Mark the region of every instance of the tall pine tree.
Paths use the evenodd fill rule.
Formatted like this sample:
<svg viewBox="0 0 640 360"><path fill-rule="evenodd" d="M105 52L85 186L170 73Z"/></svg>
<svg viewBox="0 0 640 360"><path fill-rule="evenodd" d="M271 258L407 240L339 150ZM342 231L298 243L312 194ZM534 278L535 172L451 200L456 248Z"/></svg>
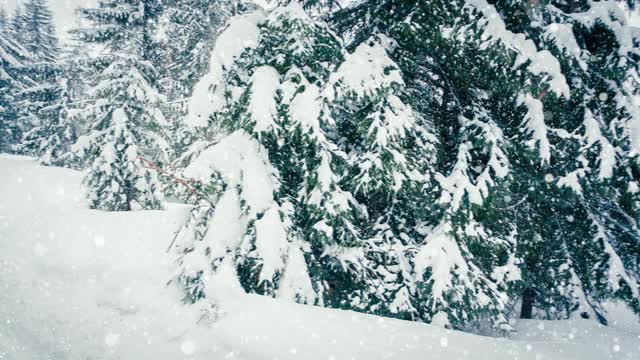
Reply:
<svg viewBox="0 0 640 360"><path fill-rule="evenodd" d="M176 248L180 255L177 280L186 288L190 301L203 297L215 298L218 291L214 280L232 275L237 288L305 303L347 308L356 308L365 301L375 283L364 251L360 228L366 214L353 195L341 187L341 178L349 160L335 142L336 127L323 89L342 54L340 43L324 25L311 19L297 3L275 8L264 17L256 13L235 17L218 39L213 51L210 71L195 88L189 119L193 127L215 127L216 133L203 137L193 147L194 158L183 174L208 184L213 179L222 179L224 190L210 193L208 201L215 206L208 211L196 208L191 219L180 233ZM220 232L218 225L232 220L233 228ZM213 144L202 152L202 142Z"/></svg>
<svg viewBox="0 0 640 360"><path fill-rule="evenodd" d="M0 32L3 32L6 36L6 32L9 26L9 18L7 14L6 10L4 7L0 7Z"/></svg>
<svg viewBox="0 0 640 360"><path fill-rule="evenodd" d="M59 51L58 40L56 36L54 24L52 18L52 14L47 0L28 0L24 6L25 11L24 16L24 45L33 55L35 61L42 62L54 62L57 58Z"/></svg>
<svg viewBox="0 0 640 360"><path fill-rule="evenodd" d="M18 4L15 9L11 17L9 29L9 33L14 41L24 46L26 42L25 30L26 26L26 17L24 8L22 4Z"/></svg>
<svg viewBox="0 0 640 360"><path fill-rule="evenodd" d="M32 85L20 91L17 97L16 102L20 109L19 120L25 131L19 145L15 148L18 152L42 158L44 163L50 164L55 161L56 157L67 150L60 147L68 147L71 142L75 141L75 131L65 118L65 103L68 102L67 84L63 77L63 69L59 63L59 54L58 41L55 33L52 15L45 0L30 0L25 4L24 27L24 37L31 57L26 71L31 81Z"/></svg>
<svg viewBox="0 0 640 360"><path fill-rule="evenodd" d="M231 14L242 10L242 4L236 1L178 0L179 1L165 3L162 14L158 21L159 29L155 35L158 48L156 59L161 78L162 87L169 100L167 104L163 109L173 128L175 135L174 144L175 150L180 153L192 142L191 134L185 127L184 118L187 114L189 98L197 81L208 71L209 57L217 34Z"/></svg>
<svg viewBox="0 0 640 360"><path fill-rule="evenodd" d="M608 318L602 303L616 299L624 301L637 312L640 304L638 278L638 248L639 242L637 209L637 140L634 134L639 118L634 100L637 95L640 33L628 23L620 3L609 1L597 2L577 1L568 3L552 1L534 5L516 1L497 1L496 7L504 17L509 28L527 34L538 46L551 52L560 60L563 72L571 82L571 100L565 103L544 96L544 114L540 114L548 124L547 132L552 151L545 167L534 172L527 171L528 178L536 177L545 195L531 197L528 214L522 217L525 222L527 217L537 217L536 228L522 244L523 255L526 259L527 289L523 309L523 316L539 315L550 318L578 316L594 318L606 324ZM540 181L544 177L547 183Z"/></svg>
<svg viewBox="0 0 640 360"><path fill-rule="evenodd" d="M12 39L13 33L10 27L5 27L0 30L0 138L0 151L5 152L12 152L15 145L19 142L22 132L22 128L19 123L18 120L20 110L17 106L17 94L32 83L29 79L25 77L25 69L31 57L28 51L17 42Z"/></svg>
<svg viewBox="0 0 640 360"><path fill-rule="evenodd" d="M400 43L394 54L411 89L422 96L417 108L439 131L438 186L443 189L444 213L434 212L426 218L429 223L443 214L463 227L464 231L444 231L455 236L466 261L481 270L490 285L501 274L514 278L519 267L524 275L524 287L499 286L516 291L499 291L494 300L523 296L523 316L531 317L533 305L539 310L535 315L554 318L579 314L606 322L602 304L611 299L622 299L637 311L638 277L636 180L637 172L633 137L637 111L632 104L637 87L637 34L625 21L624 14L616 2L554 2L498 1L495 6L483 0L447 2L402 2L381 0L364 2L334 15L332 19L353 47L375 32L386 34ZM449 317L465 328L478 301L453 304L446 298ZM437 225L425 243L426 248L443 229ZM494 252L495 257L481 247L507 250ZM485 231L471 230L479 224ZM428 288L427 297L433 296L433 289ZM493 308L504 313L504 305ZM470 205L461 218L460 210ZM515 271L504 272L507 266Z"/></svg>
<svg viewBox="0 0 640 360"><path fill-rule="evenodd" d="M422 189L432 180L435 155L435 138L430 124L420 117L406 101L412 101L397 65L388 55L395 45L389 38L381 35L370 39L356 48L332 75L326 92L331 114L335 123L338 142L347 159L346 175L342 179L343 186L354 194L359 203L366 207L369 220L363 227L364 244L372 277L379 279L379 283L369 289L376 289L359 306L362 310L404 318L418 319L422 316L416 307L417 289L411 265L411 250L416 248L420 225L418 203L428 201Z"/></svg>
<svg viewBox="0 0 640 360"><path fill-rule="evenodd" d="M86 106L78 114L91 123L88 133L80 137L72 150L75 156L88 160L88 169L84 180L88 190L89 205L93 208L116 211L162 208L162 194L157 175L150 164L162 165L169 158L168 124L163 115L161 108L165 98L157 89L157 71L152 63L153 35L156 18L160 10L159 1L135 0L99 0L97 8L81 8L81 14L94 25L78 31L78 35L87 43L101 43L106 50L99 61L91 64L98 67L91 81L92 88L84 102Z"/></svg>

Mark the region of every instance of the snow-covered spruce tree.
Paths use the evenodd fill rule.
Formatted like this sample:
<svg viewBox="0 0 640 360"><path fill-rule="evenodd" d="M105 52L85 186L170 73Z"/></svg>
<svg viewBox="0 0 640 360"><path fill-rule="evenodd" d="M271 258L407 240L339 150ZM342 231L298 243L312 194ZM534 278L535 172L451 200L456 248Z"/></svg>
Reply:
<svg viewBox="0 0 640 360"><path fill-rule="evenodd" d="M33 84L20 91L16 97L16 104L20 109L18 120L25 132L15 151L34 156L45 156L44 163L51 163L53 155L60 155L61 151L54 151L58 154L52 154L53 144L58 147L60 138L54 133L61 134L66 131L67 143L74 140L74 130L69 128L62 131L58 128L58 124L67 127L67 121L60 118L62 110L67 99L66 81L61 78L63 69L58 63L59 57L58 41L55 34L52 16L45 0L31 0L25 4L24 36L31 58L25 70Z"/></svg>
<svg viewBox="0 0 640 360"><path fill-rule="evenodd" d="M156 62L162 78L161 83L169 101L164 108L164 113L172 124L174 136L174 148L179 153L185 150L193 139L193 135L185 125L184 120L187 114L189 98L196 84L208 70L209 58L217 34L231 14L243 11L246 6L240 1L179 0L165 3L163 11L158 21L158 29L155 35L157 46Z"/></svg>
<svg viewBox="0 0 640 360"><path fill-rule="evenodd" d="M158 43L166 47L161 53L161 59L166 62L164 67L165 75L173 81L169 86L177 93L176 97L184 98L190 95L196 83L208 70L209 58L214 42L216 34L229 16L234 7L229 2L200 0L179 0L172 3L167 4L159 21L159 29L156 35Z"/></svg>
<svg viewBox="0 0 640 360"><path fill-rule="evenodd" d="M82 100L92 82L86 81L105 65L99 58L95 59L86 53L98 53L81 41L76 36L67 39L64 48L55 53L55 62L40 61L26 68L28 72L38 71L40 85L30 86L20 93L16 101L23 103L22 115L37 104L35 115L40 119L40 124L24 133L16 150L19 152L40 158L41 163L48 165L65 166L81 169L85 159L76 157L71 151L71 147L77 140L79 135L86 132L86 128L91 126L90 120L76 115L78 108L77 102ZM54 54L45 50L45 58Z"/></svg>
<svg viewBox="0 0 640 360"><path fill-rule="evenodd" d="M419 127L410 107L402 103L402 82L391 61L384 56L387 49L375 40L355 50L345 63L345 68L354 68L359 60L375 66L358 68L363 81L372 79L379 89L368 83L350 82L340 70L320 93L309 79L321 85L326 66L309 55L317 38L306 36L307 42L293 41L273 27L262 35L241 22L232 21L228 31L242 25L241 46L230 52L224 32L215 48L225 49L224 57L214 51L211 71L196 88L190 120L195 126L217 128L222 140L206 151L200 142L192 153L200 153L188 168L185 174L206 182L221 169L215 154L230 153L227 133L241 128L257 138L267 151L277 179L276 202L283 193L287 201L283 216L290 232L310 241L305 258L311 281L321 304L431 321L435 315L438 320L461 327L482 315L491 315L495 325L504 324L504 305L508 284L518 277L514 256L513 228L501 221L483 218L485 228L472 220L483 214L482 201L501 202L488 195L488 189L505 176L504 140L501 131L488 116L463 121L465 136L452 176L439 176L451 194L442 192L442 199L456 195L452 201L442 201L445 210L427 206L414 206L433 192L424 183L430 179L430 159L421 158L430 150L429 143L410 146L411 141L431 141L426 120L420 119ZM202 244L194 245L191 235L177 248L180 255L178 278L182 284L194 285L189 274L207 278L210 249L204 234ZM244 290L261 291L242 276L257 276L243 268L244 256L235 256L236 266L230 260L222 273L239 272ZM297 46L299 57L282 50L279 41ZM263 66L272 50L279 52L272 66ZM387 162L389 172L374 163L378 155ZM379 147L377 141L386 132L389 147ZM435 225L443 225L429 234L439 241L422 240ZM456 250L459 255L450 262L439 261ZM356 196L370 203L371 211L357 202ZM197 285L198 293L207 296L206 285ZM385 197L398 207L382 207ZM264 40L272 38L267 51L261 47ZM375 219L362 216L365 209L375 215ZM233 175L234 184L245 176ZM407 126L398 128L392 118ZM385 247L397 253L384 255ZM345 106L350 102L363 108ZM305 103L305 111L295 110ZM241 52L248 45L253 51ZM282 7L269 15L280 14ZM388 156L401 151L397 158ZM192 256L198 261L185 261ZM408 158L405 164L400 155Z"/></svg>
<svg viewBox="0 0 640 360"><path fill-rule="evenodd" d="M435 158L434 137L429 126L401 98L408 98L398 66L387 56L387 51L395 45L391 40L381 35L358 46L331 76L326 92L336 126L340 147L347 157L348 167L342 181L343 187L354 194L358 202L366 207L370 221L361 235L364 239L365 253L374 276L380 280L375 289L358 307L364 311L410 319L421 318L415 306L416 286L409 259L411 251L417 245L419 222L419 203L429 202L422 190L430 179Z"/></svg>
<svg viewBox="0 0 640 360"><path fill-rule="evenodd" d="M6 35L9 36L16 42L23 46L26 42L25 31L25 20L25 12L24 8L22 4L18 4L15 9L11 17L9 27L9 33Z"/></svg>
<svg viewBox="0 0 640 360"><path fill-rule="evenodd" d="M149 58L154 19L160 9L157 1L128 0L99 0L97 8L81 8L80 13L94 25L78 31L78 35L86 42L96 42L102 44L105 50L99 70L91 80L92 89L84 100L85 106L77 115L84 117L92 124L88 133L80 137L72 149L74 155L87 161L88 167L84 182L87 187L90 206L97 209L119 211L142 209L158 209L162 207L162 195L156 172L150 169L152 162L161 166L168 158L167 123L160 108L165 99L158 91L156 85L157 72Z"/></svg>
<svg viewBox="0 0 640 360"><path fill-rule="evenodd" d="M167 45L171 50L159 56L159 62L165 59L168 66L162 69L164 73L162 81L163 87L168 95L170 109L166 110L170 118L173 135L173 146L177 156L170 167L182 169L203 150L207 148L217 137L219 130L216 124L209 122L210 127L202 125L210 119L209 113L222 105L218 102L210 110L207 99L209 91L219 94L214 89L210 89L214 78L220 76L220 70L210 71L225 55L225 50L219 46L217 50L213 49L222 30L231 16L254 11L258 8L250 0L220 1L215 2L184 0L196 7L196 11L192 12L181 6L167 6L158 25L166 29L158 41ZM201 196L180 182L167 181L165 189L173 195L189 203L198 203ZM172 45L176 40L191 50L186 51L184 47ZM245 48L242 43L234 51L240 51ZM233 40L221 40L221 44L227 44Z"/></svg>
<svg viewBox="0 0 640 360"><path fill-rule="evenodd" d="M47 0L28 0L24 6L24 26L25 48L31 52L34 57L34 61L43 62L54 62L57 58L59 52L58 41L56 34L51 11Z"/></svg>
<svg viewBox="0 0 640 360"><path fill-rule="evenodd" d="M9 27L9 18L7 14L6 10L4 7L0 7L0 32L6 34L6 32Z"/></svg>
<svg viewBox="0 0 640 360"><path fill-rule="evenodd" d="M355 7L336 14L333 19L343 35L355 45L372 34L384 33L399 44L391 54L398 63L410 93L415 97L414 109L432 123L439 141L434 188L441 192L440 205L425 212L423 220L429 227L425 229L426 238L414 261L416 276L421 279L422 311L426 320L468 329L477 326L487 317L494 326L505 325L508 309L505 302L512 299L519 275L518 258L515 253L521 232L509 216L522 198L517 192L520 178L515 171L525 166L521 158L525 154L533 159L545 158L549 152L548 142L540 129L540 118L536 101L543 92L551 99L568 98L569 89L558 62L549 52L538 50L533 42L509 31L491 5L483 1L463 1L447 2L435 1L401 2L380 0L363 2Z"/></svg>
<svg viewBox="0 0 640 360"><path fill-rule="evenodd" d="M71 99L70 91L67 79L60 77L57 84L52 85L48 90L51 94L51 98L56 101L51 101L39 110L38 115L43 119L41 124L23 134L21 141L16 147L17 151L28 155L37 156L44 165L64 165L60 158L71 150L71 145L75 143L78 137L78 127L72 119L69 103Z"/></svg>
<svg viewBox="0 0 640 360"><path fill-rule="evenodd" d="M61 80L66 79L66 101L69 107L69 118L76 128L79 135L88 133L93 125L91 118L83 116L82 108L94 88L96 75L106 69L110 63L102 48L102 43L84 41L77 31L86 26L86 21L77 15L76 22L69 32L69 36L65 40L64 47L59 56L58 65L61 69ZM74 156L74 152L70 151L60 157L59 161L60 165L82 170L86 159Z"/></svg>
<svg viewBox="0 0 640 360"><path fill-rule="evenodd" d="M497 2L497 8L483 1L413 3L388 1L369 1L336 15L334 19L347 39L356 44L371 33L382 32L397 40L399 45L394 53L410 88L422 93L427 107L417 109L431 119L439 133L441 154L451 154L459 142L450 140L460 129L451 119L472 100L476 104L467 118L478 112L477 105L481 105L502 129L509 144L503 148L510 165L509 185L501 189L503 205L494 203L475 215L489 215L514 228L525 277L523 309L530 313L534 298L542 316L555 318L578 314L603 319L600 304L608 298L620 298L637 308L637 269L637 225L633 223L637 172L631 138L634 127L632 106L637 59L634 30L625 24L624 18L615 2L574 2L530 8L531 2ZM503 47L516 52L515 63L505 66L498 51L491 56L482 56ZM465 30L484 27L479 39ZM431 8L431 16L420 16L421 8ZM461 49L449 40L468 44ZM460 16L460 8L471 17ZM449 160L439 157L441 166Z"/></svg>
<svg viewBox="0 0 640 360"><path fill-rule="evenodd" d="M19 143L22 134L37 124L37 118L32 115L20 102L23 100L23 92L38 85L32 77L39 73L32 74L34 57L25 47L26 39L26 19L23 7L18 4L13 15L3 31L5 52L3 66L7 72L2 89L4 106L7 114L3 114L5 126L7 130L7 139L5 146L5 151L15 151L14 146ZM11 147L6 146L10 143Z"/></svg>
<svg viewBox="0 0 640 360"><path fill-rule="evenodd" d="M0 152L11 152L21 137L21 128L18 122L18 117L19 109L16 108L16 96L18 92L31 84L24 76L24 72L25 64L29 61L31 54L19 44L11 39L10 31L5 30L0 32Z"/></svg>
<svg viewBox="0 0 640 360"><path fill-rule="evenodd" d="M532 205L540 211L538 227L546 235L534 234L529 241L522 243L527 266L528 297L523 308L523 317L535 315L550 318L564 318L578 315L607 323L607 315L602 303L614 299L622 300L638 313L640 309L638 263L639 246L637 194L638 166L637 128L638 120L637 102L640 31L628 24L621 4L613 1L593 2L552 2L530 6L522 2L500 1L495 5L503 13L509 27L525 33L541 48L548 49L561 61L563 71L571 81L571 102L557 102L545 97L544 106L549 136L554 153L544 175L548 183L545 196L532 198Z"/></svg>
<svg viewBox="0 0 640 360"><path fill-rule="evenodd" d="M191 295L195 286L200 296L214 299L224 293L222 281L230 276L237 288L301 302L335 307L356 308L368 298L375 281L365 255L360 230L365 213L352 194L341 188L341 177L348 165L348 159L333 140L336 130L327 99L321 91L342 55L340 43L324 25L311 19L297 3L292 2L263 15L254 13L233 18L218 39L213 51L210 71L195 88L189 120L195 127L214 127L218 132L195 143L194 158L184 172L186 176L209 184L212 176L223 180L226 185L223 193L212 193L210 201L216 205L203 235L191 237L192 222L185 226L175 246L179 254L178 280ZM201 142L213 143L208 147Z"/></svg>
<svg viewBox="0 0 640 360"><path fill-rule="evenodd" d="M148 164L140 156L138 149L137 140L131 128L131 120L123 108L116 108L109 116L110 126L102 130L95 141L101 143L99 147L91 146L96 153L88 155L95 158L87 171L87 175L84 180L86 185L89 190L88 195L89 204L91 208L109 211L124 211L146 209L162 209L162 195L156 173L151 171L147 168Z"/></svg>

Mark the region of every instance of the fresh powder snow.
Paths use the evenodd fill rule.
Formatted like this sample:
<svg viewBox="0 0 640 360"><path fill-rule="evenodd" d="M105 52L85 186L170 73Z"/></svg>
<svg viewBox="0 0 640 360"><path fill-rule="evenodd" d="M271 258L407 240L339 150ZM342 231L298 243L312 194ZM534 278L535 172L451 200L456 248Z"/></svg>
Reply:
<svg viewBox="0 0 640 360"><path fill-rule="evenodd" d="M172 260L164 251L172 236L187 215L188 206L173 204L165 211L142 211L131 213L111 213L89 210L80 194L81 174L72 170L43 167L30 158L2 155L0 159L0 200L0 278L3 288L0 294L0 358L29 360L46 357L61 359L132 359L136 358L175 359L319 359L471 359L574 360L635 359L640 349L640 328L622 307L612 308L618 321L605 327L592 321L579 319L562 321L519 320L515 325L517 333L507 339L497 339L447 330L434 326L355 313L302 305L232 290L225 297L225 314L215 323L201 322L197 309L180 303L176 289L166 284ZM309 285L295 278L303 262L299 253L290 262L284 280L299 287L302 294ZM292 297L282 292L283 299Z"/></svg>

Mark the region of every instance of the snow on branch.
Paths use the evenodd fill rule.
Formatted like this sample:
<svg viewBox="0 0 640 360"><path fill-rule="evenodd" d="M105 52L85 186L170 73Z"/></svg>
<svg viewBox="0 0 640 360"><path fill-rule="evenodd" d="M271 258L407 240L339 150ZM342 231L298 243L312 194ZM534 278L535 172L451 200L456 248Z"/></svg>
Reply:
<svg viewBox="0 0 640 360"><path fill-rule="evenodd" d="M532 149L538 148L542 164L548 164L551 156L551 146L547 134L548 130L544 120L544 116L543 105L541 101L531 96L528 92L527 94L520 94L517 99L518 105L525 105L527 109L523 124L527 135L531 136L530 140L526 142L527 146Z"/></svg>
<svg viewBox="0 0 640 360"><path fill-rule="evenodd" d="M490 4L485 0L466 0L466 6L474 8L481 12L484 16L480 22L484 24L486 33L486 40L496 40L518 53L515 65L516 67L529 61L528 71L536 75L541 75L546 74L547 77L546 82L549 86L551 90L559 96L570 97L570 89L565 77L562 73L559 61L547 50L538 51L537 47L531 39L527 39L526 35L522 33L514 33L508 30L503 20L494 6Z"/></svg>

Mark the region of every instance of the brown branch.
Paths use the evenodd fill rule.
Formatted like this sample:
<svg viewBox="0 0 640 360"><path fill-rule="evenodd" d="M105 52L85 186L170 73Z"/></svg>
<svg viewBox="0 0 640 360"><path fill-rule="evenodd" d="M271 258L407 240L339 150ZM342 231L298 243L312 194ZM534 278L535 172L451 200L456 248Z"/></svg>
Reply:
<svg viewBox="0 0 640 360"><path fill-rule="evenodd" d="M538 100L542 101L546 94L547 94L548 90L546 87L545 90L544 88L540 94L539 93Z"/></svg>
<svg viewBox="0 0 640 360"><path fill-rule="evenodd" d="M143 162L143 167L149 169L156 170L160 174L166 177L172 179L176 183L184 186L192 192L192 193L197 194L206 198L205 194L201 194L198 190L193 184L197 184L204 185L197 181L190 179L183 179L178 177L174 174L168 172L156 164L149 160L139 156L138 159Z"/></svg>
<svg viewBox="0 0 640 360"><path fill-rule="evenodd" d="M194 186L191 184L200 184L201 186L205 186L202 183L192 179L185 179L178 177L173 173L170 173L153 162L138 155L138 159L142 162L142 166L147 169L155 170L160 174L170 179L176 183L184 186L189 189L191 193L197 195L199 198L208 202L212 208L215 208L215 204L211 201L207 195L202 193ZM172 240L166 250L167 253L172 249L184 225L176 231ZM172 171L175 171L175 167L173 163L169 165Z"/></svg>

